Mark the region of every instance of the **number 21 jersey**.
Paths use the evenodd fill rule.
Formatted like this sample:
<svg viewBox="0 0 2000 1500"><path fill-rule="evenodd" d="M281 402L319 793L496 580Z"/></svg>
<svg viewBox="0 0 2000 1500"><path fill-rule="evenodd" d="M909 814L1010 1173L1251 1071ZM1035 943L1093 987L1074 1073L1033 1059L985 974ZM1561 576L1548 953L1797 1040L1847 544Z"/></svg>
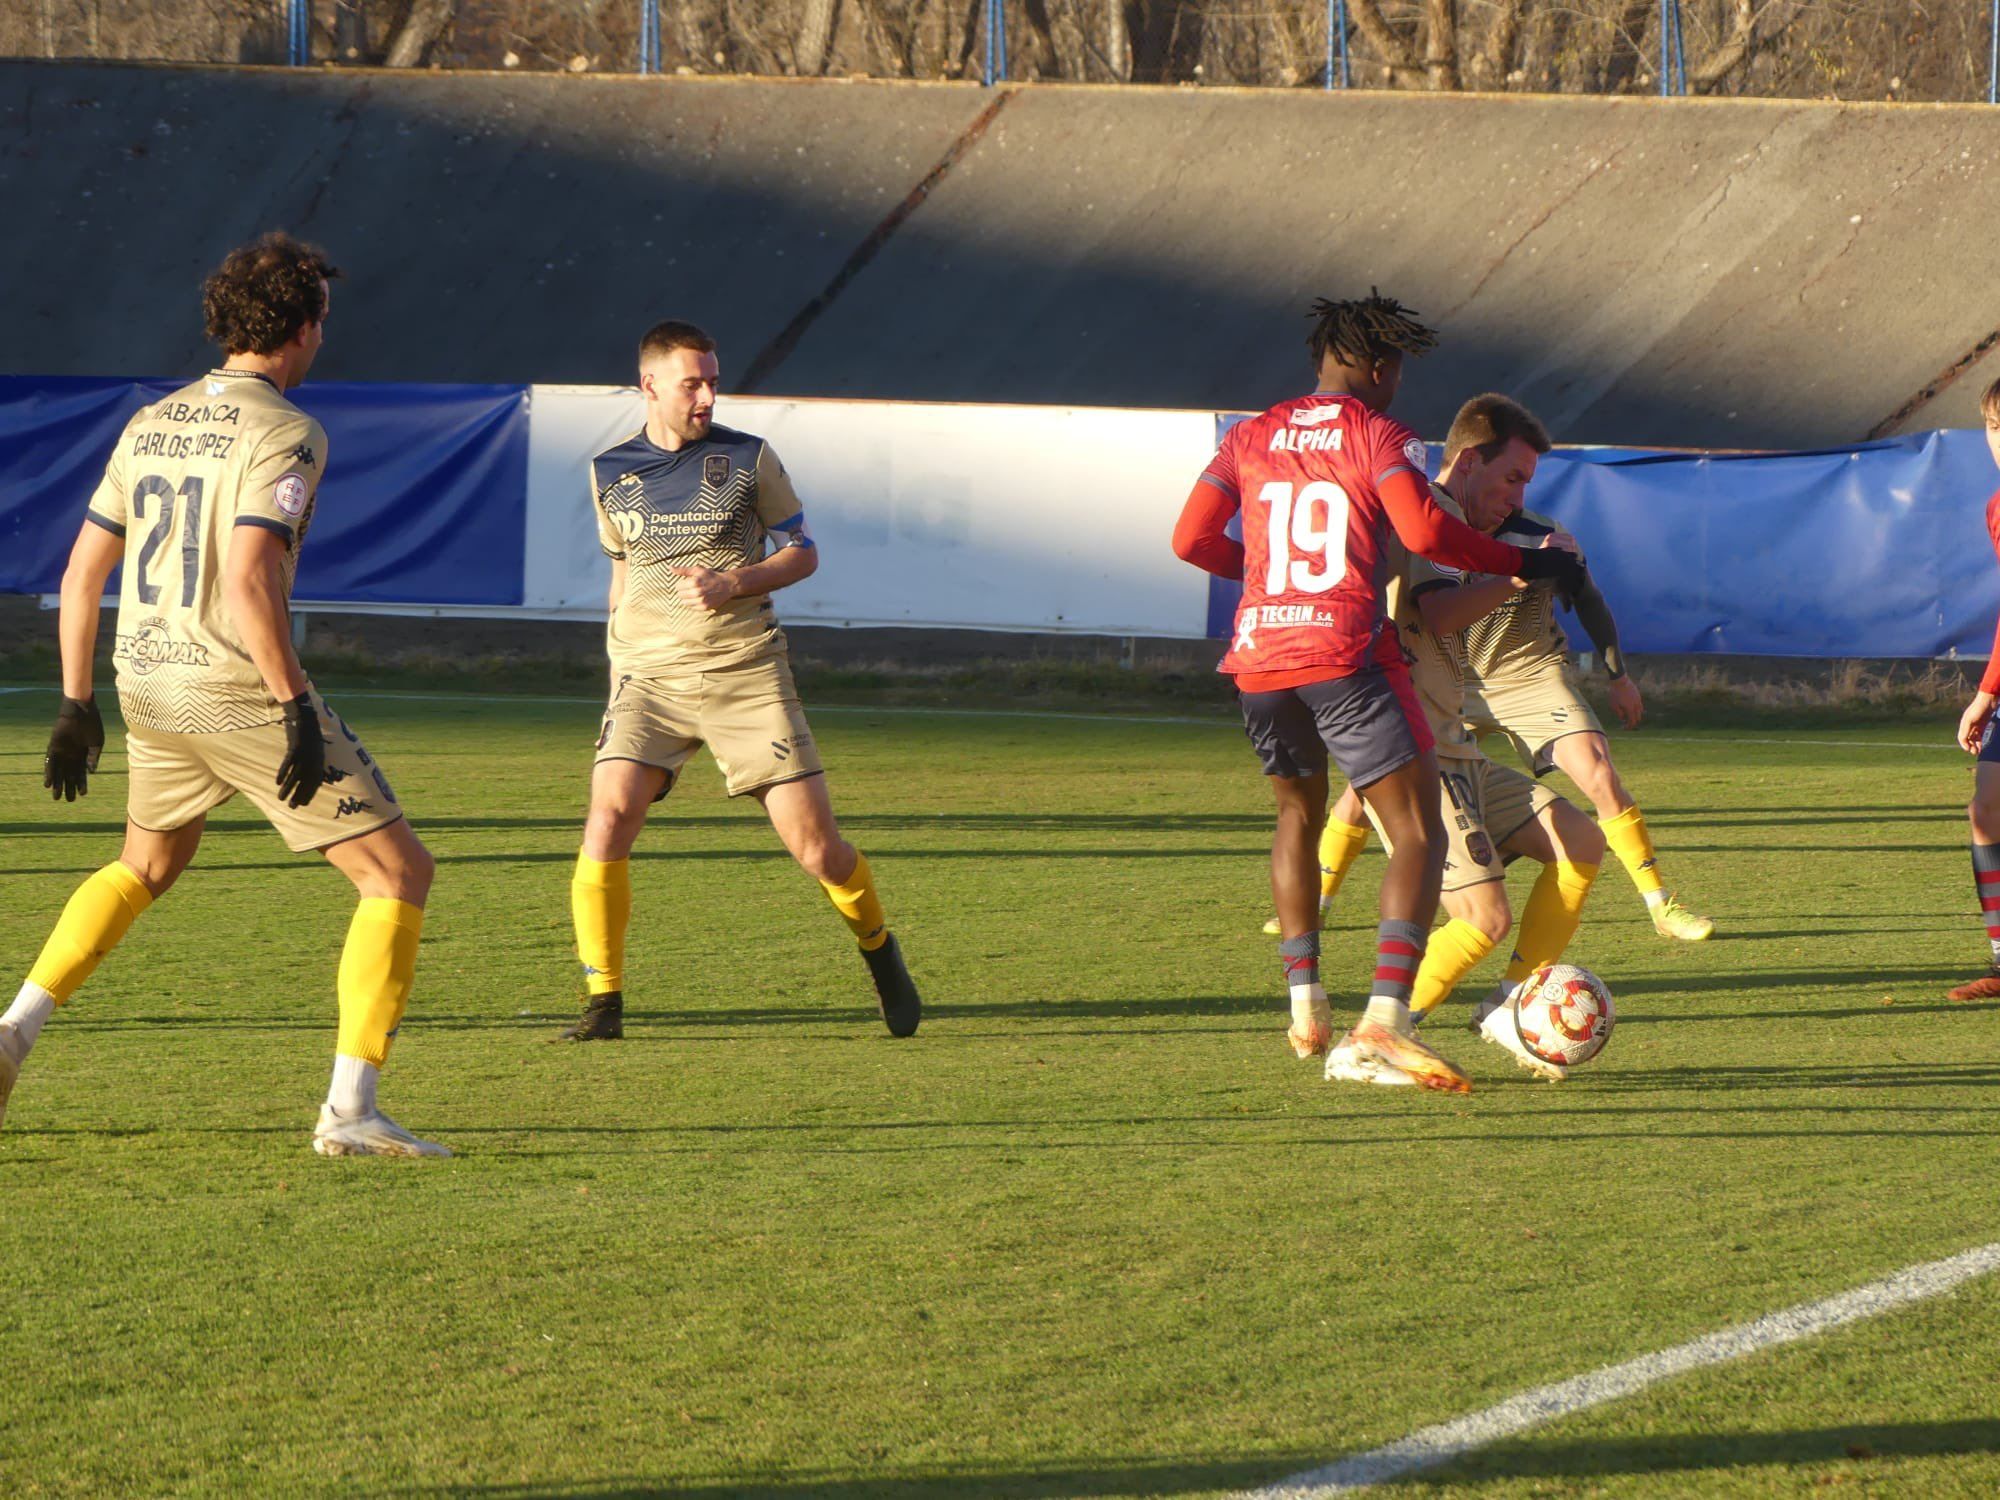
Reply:
<svg viewBox="0 0 2000 1500"><path fill-rule="evenodd" d="M1389 523L1377 485L1398 470L1425 477L1425 445L1407 428L1349 395L1319 393L1283 402L1229 430L1202 478L1239 504L1244 548L1244 580L1232 644L1219 666L1230 674L1320 670L1326 680L1349 675L1374 661L1383 628Z"/></svg>
<svg viewBox="0 0 2000 1500"><path fill-rule="evenodd" d="M248 655L223 600L223 562L241 527L258 527L284 539L283 586L288 597L328 451L324 430L259 374L218 369L133 415L85 512L88 520L124 539L115 657L121 710L128 723L172 733L213 733L274 723L282 714Z"/></svg>

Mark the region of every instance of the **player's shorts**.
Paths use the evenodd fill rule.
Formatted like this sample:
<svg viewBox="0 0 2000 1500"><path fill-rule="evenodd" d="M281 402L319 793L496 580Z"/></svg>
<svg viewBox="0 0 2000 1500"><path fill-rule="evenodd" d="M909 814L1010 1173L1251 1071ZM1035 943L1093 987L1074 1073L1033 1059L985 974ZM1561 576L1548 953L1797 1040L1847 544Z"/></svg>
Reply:
<svg viewBox="0 0 2000 1500"><path fill-rule="evenodd" d="M1506 861L1499 847L1560 798L1547 786L1483 756L1473 759L1440 757L1442 812L1447 844L1441 891L1450 892L1504 878Z"/></svg>
<svg viewBox="0 0 2000 1500"><path fill-rule="evenodd" d="M684 764L703 743L707 744L722 772L728 794L736 797L770 786L819 774L823 769L787 662L780 656L716 671L657 678L622 677L608 705L597 745L596 762L624 760L662 768L668 775L659 797L667 795Z"/></svg>
<svg viewBox="0 0 2000 1500"><path fill-rule="evenodd" d="M1987 763L2000 763L2000 731L2000 712L1989 718L1983 731L1977 761Z"/></svg>
<svg viewBox="0 0 2000 1500"><path fill-rule="evenodd" d="M1267 775L1296 780L1325 772L1330 761L1353 786L1365 788L1433 747L1434 741L1404 669L1371 666L1349 676L1270 692L1239 692L1246 730Z"/></svg>
<svg viewBox="0 0 2000 1500"><path fill-rule="evenodd" d="M1555 769L1550 747L1558 740L1572 734L1603 732L1600 722L1585 699L1573 667L1565 662L1559 671L1551 670L1541 677L1500 684L1468 684L1464 700L1464 718L1475 736L1498 732L1510 739L1521 759L1540 777Z"/></svg>
<svg viewBox="0 0 2000 1500"><path fill-rule="evenodd" d="M288 748L283 722L211 733L177 733L128 724L126 739L129 772L128 815L133 823L150 831L169 832L186 826L240 793L258 808L293 851L321 850L397 822L404 814L384 775L353 732L316 692L310 691L326 743L327 781L309 803L296 809L286 804L277 791L277 772Z"/></svg>

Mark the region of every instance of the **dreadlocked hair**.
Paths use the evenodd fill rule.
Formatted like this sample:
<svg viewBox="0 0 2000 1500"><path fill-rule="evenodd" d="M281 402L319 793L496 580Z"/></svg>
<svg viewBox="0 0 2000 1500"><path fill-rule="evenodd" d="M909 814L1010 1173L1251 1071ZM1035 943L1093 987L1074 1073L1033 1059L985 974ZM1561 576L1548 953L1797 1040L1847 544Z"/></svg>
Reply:
<svg viewBox="0 0 2000 1500"><path fill-rule="evenodd" d="M1366 299L1342 301L1316 299L1308 315L1315 321L1307 341L1316 366L1331 352L1343 365L1358 366L1381 361L1395 354L1421 355L1436 346L1437 332L1416 320L1415 312L1372 287Z"/></svg>

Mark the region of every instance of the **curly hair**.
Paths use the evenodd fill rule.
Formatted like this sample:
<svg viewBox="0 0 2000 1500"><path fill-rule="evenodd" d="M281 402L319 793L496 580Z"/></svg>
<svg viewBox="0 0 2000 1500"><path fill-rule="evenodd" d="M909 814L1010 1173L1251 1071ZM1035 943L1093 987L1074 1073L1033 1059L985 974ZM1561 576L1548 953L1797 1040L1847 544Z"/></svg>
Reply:
<svg viewBox="0 0 2000 1500"><path fill-rule="evenodd" d="M1436 345L1437 332L1417 321L1415 312L1372 287L1368 298L1345 301L1316 299L1307 315L1314 320L1307 342L1316 367L1331 353L1345 365L1360 365L1402 354L1421 355Z"/></svg>
<svg viewBox="0 0 2000 1500"><path fill-rule="evenodd" d="M303 328L324 318L327 304L325 283L341 276L323 251L280 232L271 232L231 252L202 285L206 335L227 354L271 354L290 342Z"/></svg>

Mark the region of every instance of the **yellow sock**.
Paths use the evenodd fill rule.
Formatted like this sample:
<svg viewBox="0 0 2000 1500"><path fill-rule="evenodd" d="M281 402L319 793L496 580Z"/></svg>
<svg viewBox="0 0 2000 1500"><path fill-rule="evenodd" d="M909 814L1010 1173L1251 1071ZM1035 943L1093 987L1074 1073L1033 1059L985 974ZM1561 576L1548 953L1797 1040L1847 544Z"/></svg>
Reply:
<svg viewBox="0 0 2000 1500"><path fill-rule="evenodd" d="M133 921L152 903L152 895L135 873L121 862L114 862L93 873L73 893L28 976L28 982L50 993L58 1004L65 1003L129 929Z"/></svg>
<svg viewBox="0 0 2000 1500"><path fill-rule="evenodd" d="M364 898L359 902L349 929L338 970L339 1025L336 1052L383 1067L407 1003L413 982L424 909L392 898Z"/></svg>
<svg viewBox="0 0 2000 1500"><path fill-rule="evenodd" d="M1319 842L1319 859L1321 874L1321 906L1323 910L1331 904L1348 872L1366 844L1369 830L1365 824L1357 826L1338 821L1329 816Z"/></svg>
<svg viewBox="0 0 2000 1500"><path fill-rule="evenodd" d="M864 950L873 951L887 942L888 932L884 911L872 879L872 873L866 857L857 850L856 864L850 876L842 883L822 882L828 896Z"/></svg>
<svg viewBox="0 0 2000 1500"><path fill-rule="evenodd" d="M1545 865L1535 884L1520 920L1517 946L1502 982L1512 986L1544 964L1558 961L1576 932L1587 896L1600 866L1560 861Z"/></svg>
<svg viewBox="0 0 2000 1500"><path fill-rule="evenodd" d="M625 938L631 911L629 859L601 862L579 855L571 886L572 910L578 956L584 968L588 993L594 996L621 990Z"/></svg>
<svg viewBox="0 0 2000 1500"><path fill-rule="evenodd" d="M1664 880L1657 868L1657 854L1647 830L1645 821L1638 807L1634 805L1612 819L1601 821L1600 827L1609 845L1623 863L1640 892L1646 894L1664 890Z"/></svg>
<svg viewBox="0 0 2000 1500"><path fill-rule="evenodd" d="M1495 941L1473 924L1455 917L1431 935L1424 956L1414 980L1409 1009L1413 1017L1425 1016L1443 1002L1463 977L1495 948Z"/></svg>

